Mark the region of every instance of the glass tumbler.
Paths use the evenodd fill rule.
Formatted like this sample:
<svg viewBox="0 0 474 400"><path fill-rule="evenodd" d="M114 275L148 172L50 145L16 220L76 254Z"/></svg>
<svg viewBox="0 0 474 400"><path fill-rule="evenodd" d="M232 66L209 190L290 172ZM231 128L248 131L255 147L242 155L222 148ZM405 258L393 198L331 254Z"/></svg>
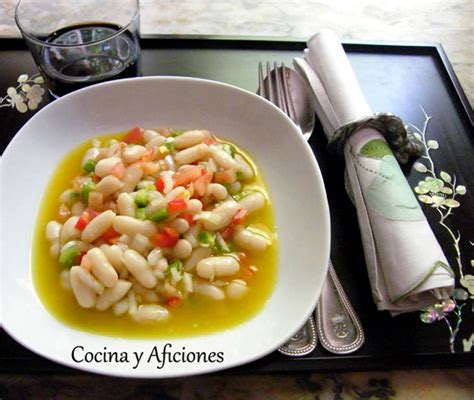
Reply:
<svg viewBox="0 0 474 400"><path fill-rule="evenodd" d="M20 0L16 8L15 17L16 23L24 38L51 94L56 97L93 84L110 80L138 76L140 72L139 17L139 0L58 0L54 1L34 0Z"/></svg>

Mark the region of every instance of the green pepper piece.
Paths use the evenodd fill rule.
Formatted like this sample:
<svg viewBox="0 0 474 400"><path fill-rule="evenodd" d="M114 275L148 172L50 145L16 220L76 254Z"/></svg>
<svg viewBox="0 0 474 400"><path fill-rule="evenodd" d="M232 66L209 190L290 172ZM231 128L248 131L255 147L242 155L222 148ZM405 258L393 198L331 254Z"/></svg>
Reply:
<svg viewBox="0 0 474 400"><path fill-rule="evenodd" d="M79 194L78 192L72 191L71 191L70 195L70 199L72 204L79 200L80 195Z"/></svg>
<svg viewBox="0 0 474 400"><path fill-rule="evenodd" d="M164 144L166 148L171 152L169 153L174 153L176 150L173 142L171 141L165 141Z"/></svg>
<svg viewBox="0 0 474 400"><path fill-rule="evenodd" d="M137 208L135 212L135 218L141 220L145 220L147 219L147 215L146 210L145 208Z"/></svg>
<svg viewBox="0 0 474 400"><path fill-rule="evenodd" d="M156 186L152 184L148 185L144 188L144 190L149 192L150 191L157 191Z"/></svg>
<svg viewBox="0 0 474 400"><path fill-rule="evenodd" d="M236 150L234 146L228 143L224 143L221 148L234 158L236 153Z"/></svg>
<svg viewBox="0 0 474 400"><path fill-rule="evenodd" d="M171 132L171 137L175 137L179 136L185 132L182 130L177 129L173 129Z"/></svg>
<svg viewBox="0 0 474 400"><path fill-rule="evenodd" d="M79 249L75 246L72 246L61 252L59 259L59 263L62 268L70 268L75 265L76 261L76 259L81 253Z"/></svg>
<svg viewBox="0 0 474 400"><path fill-rule="evenodd" d="M215 243L215 236L212 234L206 231L202 231L198 234L197 238L198 242L203 246L206 247L210 247L214 245Z"/></svg>
<svg viewBox="0 0 474 400"><path fill-rule="evenodd" d="M139 208L146 207L148 204L149 200L148 193L144 190L139 190L136 194L134 199L135 203Z"/></svg>
<svg viewBox="0 0 474 400"><path fill-rule="evenodd" d="M232 196L233 199L238 202L239 201L251 194L252 194L253 191L249 190L245 190Z"/></svg>
<svg viewBox="0 0 474 400"><path fill-rule="evenodd" d="M155 222L161 222L168 218L169 214L167 208L163 208L159 210L148 216L148 220L149 219Z"/></svg>
<svg viewBox="0 0 474 400"><path fill-rule="evenodd" d="M96 189L96 185L91 181L89 181L82 186L81 192L81 196L84 201L87 201L89 196L89 194L90 192L95 190Z"/></svg>
<svg viewBox="0 0 474 400"><path fill-rule="evenodd" d="M171 270L175 268L178 273L181 273L183 269L183 263L179 260L175 260L169 264L165 272L164 273L167 277L171 274Z"/></svg>
<svg viewBox="0 0 474 400"><path fill-rule="evenodd" d="M96 163L94 160L90 159L84 164L83 169L87 174L94 172L96 164Z"/></svg>

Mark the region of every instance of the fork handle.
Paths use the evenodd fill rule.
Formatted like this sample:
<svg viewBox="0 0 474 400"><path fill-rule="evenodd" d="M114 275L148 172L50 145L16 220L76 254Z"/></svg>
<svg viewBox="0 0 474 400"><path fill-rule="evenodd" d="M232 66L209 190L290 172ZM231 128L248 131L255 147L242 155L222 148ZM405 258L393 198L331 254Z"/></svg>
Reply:
<svg viewBox="0 0 474 400"><path fill-rule="evenodd" d="M315 311L316 327L319 339L322 346L331 353L340 354L346 354L351 353L359 349L363 344L365 340L363 328L355 312L350 303L338 278L335 270L330 259L328 273Z"/></svg>

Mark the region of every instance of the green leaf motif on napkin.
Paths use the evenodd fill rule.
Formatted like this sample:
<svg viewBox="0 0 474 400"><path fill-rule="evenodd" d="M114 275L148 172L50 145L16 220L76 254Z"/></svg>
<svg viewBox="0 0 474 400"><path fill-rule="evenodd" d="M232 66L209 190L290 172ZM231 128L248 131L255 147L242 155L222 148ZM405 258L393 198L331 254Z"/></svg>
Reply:
<svg viewBox="0 0 474 400"><path fill-rule="evenodd" d="M373 139L364 145L360 150L359 155L366 157L377 159L381 160L384 156L393 155L392 151L388 145L385 140L379 139Z"/></svg>
<svg viewBox="0 0 474 400"><path fill-rule="evenodd" d="M360 156L367 156L371 158L377 158L381 156L381 160L378 171L364 194L368 207L387 219L399 221L419 221L423 219L424 215L414 195L403 174L395 157L390 153L384 155L386 146L390 152L390 150L384 141L375 139L369 142L364 146L359 153ZM383 146L379 143L372 142L383 142Z"/></svg>

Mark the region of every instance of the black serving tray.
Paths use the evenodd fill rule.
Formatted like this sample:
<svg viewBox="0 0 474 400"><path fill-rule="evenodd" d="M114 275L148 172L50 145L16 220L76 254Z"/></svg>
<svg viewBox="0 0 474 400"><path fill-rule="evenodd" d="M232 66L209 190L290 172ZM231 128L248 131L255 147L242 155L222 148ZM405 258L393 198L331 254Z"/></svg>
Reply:
<svg viewBox="0 0 474 400"><path fill-rule="evenodd" d="M317 158L325 181L331 213L332 227L332 242L331 257L347 293L360 317L366 333L366 343L357 353L341 356L328 353L320 345L312 354L299 358L289 358L276 352L255 362L224 373L285 372L309 370L328 371L442 367L474 367L472 354L463 352L462 339L469 337L474 330L474 315L470 299L463 310L463 321L459 331L454 353L450 353L448 343L449 333L444 320L428 325L421 322L417 312L392 318L387 312L377 312L371 297L355 210L344 191L344 167L342 161L329 156L326 150L326 140L319 125L310 140L310 144ZM468 261L474 258L474 248L468 241L474 241L474 160L473 112L440 44L360 43L346 42L344 46L363 91L374 112L391 112L401 117L405 122L421 127L425 121L420 105L433 117L428 133L429 138L438 141L440 147L433 154L437 168L456 175L458 183L467 186L467 193L462 198L462 204L450 218L450 224L463 235L460 244L464 259L464 273L474 273ZM257 87L257 67L259 62L276 61L291 65L294 57L301 56L305 45L304 40L276 40L259 38L193 37L160 37L142 38L142 75L177 75L204 78L226 82L254 92ZM17 343L0 329L0 372L25 373L82 373L57 364L36 355ZM2 39L0 43L0 93L5 93L7 88L15 83L19 73L36 73L35 64L21 39ZM34 113L21 114L3 107L0 111L0 148L2 152L15 134ZM436 210L424 208L427 217L450 262L454 265L455 257L449 237L438 223ZM422 177L418 172L410 171L406 177L413 187ZM130 102L138 94L130 93Z"/></svg>

